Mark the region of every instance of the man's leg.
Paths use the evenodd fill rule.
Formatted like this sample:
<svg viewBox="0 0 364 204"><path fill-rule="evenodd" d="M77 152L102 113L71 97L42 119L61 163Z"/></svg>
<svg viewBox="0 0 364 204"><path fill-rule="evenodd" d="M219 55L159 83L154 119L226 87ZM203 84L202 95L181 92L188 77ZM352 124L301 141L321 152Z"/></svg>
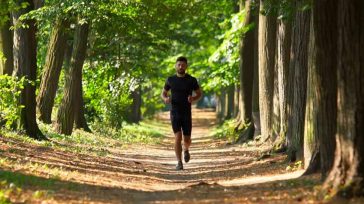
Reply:
<svg viewBox="0 0 364 204"><path fill-rule="evenodd" d="M189 150L189 148L191 144L191 135L183 135L184 145L184 151Z"/></svg>
<svg viewBox="0 0 364 204"><path fill-rule="evenodd" d="M178 162L176 168L176 170L183 170L183 165L181 157L182 151L182 147L181 143L182 139L182 135L181 131L175 133L175 154Z"/></svg>
<svg viewBox="0 0 364 204"><path fill-rule="evenodd" d="M189 148L191 144L191 135L185 135L183 136L184 142L184 159L186 163L189 162L190 158Z"/></svg>

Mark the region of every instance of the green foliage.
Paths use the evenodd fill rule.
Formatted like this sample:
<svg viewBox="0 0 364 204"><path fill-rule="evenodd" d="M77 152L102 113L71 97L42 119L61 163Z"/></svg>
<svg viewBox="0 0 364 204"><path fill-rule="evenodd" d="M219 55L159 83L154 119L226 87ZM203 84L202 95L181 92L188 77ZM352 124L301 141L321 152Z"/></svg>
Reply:
<svg viewBox="0 0 364 204"><path fill-rule="evenodd" d="M212 135L214 138L223 139L227 139L232 142L236 141L237 137L238 139L239 134L236 130L235 132L236 125L236 121L232 119L233 120L228 120L224 121L224 123L216 128L212 131Z"/></svg>
<svg viewBox="0 0 364 204"><path fill-rule="evenodd" d="M121 129L114 129L106 126L102 126L102 124L98 123L94 123L92 127L93 127L97 133L105 137L109 137L118 141L124 144L127 143L158 143L162 139L165 132L160 130L164 125L158 123L154 123L154 124L150 121L146 122L141 122L138 124L129 124L124 122Z"/></svg>
<svg viewBox="0 0 364 204"><path fill-rule="evenodd" d="M286 167L286 171L295 171L303 169L304 165L303 167L303 163L302 161L298 161L294 163L289 165L289 166Z"/></svg>
<svg viewBox="0 0 364 204"><path fill-rule="evenodd" d="M153 127L149 126L145 123L141 123L139 124L132 124L124 125L124 126L120 131L120 132L117 136L117 138L119 138L128 143L136 143L134 142L143 143L157 143L163 136L164 135L160 132L159 127Z"/></svg>
<svg viewBox="0 0 364 204"><path fill-rule="evenodd" d="M114 67L109 64L97 64L94 68L87 64L84 69L84 96L86 112L89 121L93 121L99 123L101 123L105 126L116 128L120 128L127 115L127 111L132 101L129 97L130 93L137 85L137 81L119 68Z"/></svg>
<svg viewBox="0 0 364 204"><path fill-rule="evenodd" d="M241 36L246 32L254 27L256 25L249 25L244 28L243 24L246 12L242 11L238 13L233 15L230 19L226 19L221 25L222 28L226 29L225 33L221 36L222 42L220 45L210 57L209 60L209 64L211 68L211 73L209 76L214 80L208 80L204 87L208 90L218 91L223 87L227 87L233 84L238 83L239 69L239 44Z"/></svg>
<svg viewBox="0 0 364 204"><path fill-rule="evenodd" d="M8 184L7 180L3 180L3 178L1 179L0 180L0 203L3 204L10 204L12 203L9 198L12 195L18 195L20 194L22 190L14 185L14 183L12 183ZM0 178L1 178L1 170L0 172Z"/></svg>
<svg viewBox="0 0 364 204"><path fill-rule="evenodd" d="M24 77L20 79L16 78L6 75L0 75L0 94L1 92L0 99L0 119L1 123L5 121L5 127L8 128L20 117L20 113L23 106L19 105L19 97L26 81Z"/></svg>
<svg viewBox="0 0 364 204"><path fill-rule="evenodd" d="M13 0L0 0L0 27L6 23L6 22L10 20L10 12L16 11L22 8L26 8L28 5L28 3L26 2L24 2L19 5L18 6L17 1Z"/></svg>

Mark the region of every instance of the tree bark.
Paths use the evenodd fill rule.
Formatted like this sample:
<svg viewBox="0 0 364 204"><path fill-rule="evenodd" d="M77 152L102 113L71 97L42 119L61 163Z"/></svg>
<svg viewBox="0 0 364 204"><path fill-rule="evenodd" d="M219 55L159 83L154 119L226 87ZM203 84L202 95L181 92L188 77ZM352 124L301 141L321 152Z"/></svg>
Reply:
<svg viewBox="0 0 364 204"><path fill-rule="evenodd" d="M133 100L131 107L130 117L129 118L130 122L135 123L136 123L140 122L141 118L141 110L140 110L142 103L141 93L141 89L139 86L136 90L132 91L131 96Z"/></svg>
<svg viewBox="0 0 364 204"><path fill-rule="evenodd" d="M274 79L273 96L273 107L272 126L272 141L275 143L273 143L274 145L277 140L278 142L277 137L279 140L280 122L280 107L279 103L278 78L278 46L276 46L275 57Z"/></svg>
<svg viewBox="0 0 364 204"><path fill-rule="evenodd" d="M13 69L13 61L14 63L13 54L13 31L10 30L11 25L11 21L9 19L4 25L0 27L0 52L2 52L5 58L4 62L1 58L0 61L0 74L12 75Z"/></svg>
<svg viewBox="0 0 364 204"><path fill-rule="evenodd" d="M338 66L337 73L338 79L337 83L338 97L336 145L337 146L334 165L325 183L326 188L331 187L332 192L345 197L360 196L364 196L364 139L363 135L364 123L364 56L363 45L364 47L364 2L360 0L339 0L339 6L340 10L334 10L338 12Z"/></svg>
<svg viewBox="0 0 364 204"><path fill-rule="evenodd" d="M13 76L19 77L24 77L33 83L26 83L21 93L20 100L20 104L24 106L21 112L19 123L18 122L19 129L24 129L29 137L40 140L46 139L39 129L36 120L36 114L35 85L37 64L36 63L36 28L34 20L27 20L26 23L29 27L27 28L19 28L14 31L14 67ZM14 24L18 23L20 16L34 9L34 5L32 1L22 1L18 3L28 2L27 8L23 8L13 13L13 22Z"/></svg>
<svg viewBox="0 0 364 204"><path fill-rule="evenodd" d="M238 120L240 119L238 115L239 113L239 102L240 88L239 88L240 86L239 85L235 85L234 88L234 102L233 113L233 117L237 119Z"/></svg>
<svg viewBox="0 0 364 204"><path fill-rule="evenodd" d="M261 131L262 136L263 140L271 139L272 133L273 101L274 73L275 61L276 31L277 19L275 15L271 14L266 16L262 14L267 6L267 0L260 0L259 28L258 46L259 52L259 105L260 109Z"/></svg>
<svg viewBox="0 0 364 204"><path fill-rule="evenodd" d="M226 115L225 119L231 119L233 115L234 99L234 86L232 85L228 87L227 86L226 102Z"/></svg>
<svg viewBox="0 0 364 204"><path fill-rule="evenodd" d="M336 74L337 62L337 14L338 4L337 0L319 0L314 1L313 8L314 31L316 42L317 54L316 63L314 71L314 75L317 76L317 84L315 90L315 94L317 98L317 104L314 111L314 119L317 123L314 131L319 137L321 165L321 169L322 179L326 178L327 172L332 168L335 150L336 115L337 109L337 78Z"/></svg>
<svg viewBox="0 0 364 204"><path fill-rule="evenodd" d="M306 113L305 119L304 142L304 166L306 170L304 175L307 175L318 172L320 169L319 139L319 135L315 131L318 127L314 127L317 123L314 117L314 109L317 105L317 101L314 89L317 84L317 80L314 74L316 56L317 54L315 44L316 44L314 34L313 19L310 22L310 34L309 47L308 56L309 54L308 63L308 69L307 90ZM314 13L311 11L311 20Z"/></svg>
<svg viewBox="0 0 364 204"><path fill-rule="evenodd" d="M45 123L51 124L51 119L52 109L54 104L54 100L58 86L59 78L65 54L67 36L66 35L66 30L69 24L64 20L58 19L55 23L53 29L50 39L43 74L37 99L37 105L39 114L39 119Z"/></svg>
<svg viewBox="0 0 364 204"><path fill-rule="evenodd" d="M255 23L257 26L255 30L254 37L254 50L253 48L254 54L254 70L253 83L252 102L252 109L253 113L252 114L254 125L254 136L260 135L261 133L260 117L259 106L259 59L258 54L259 56L258 45L258 33L259 19L257 16L255 19ZM257 1L254 2L257 3ZM258 12L257 15L258 17Z"/></svg>
<svg viewBox="0 0 364 204"><path fill-rule="evenodd" d="M279 149L284 148L286 138L288 122L288 89L289 83L288 76L289 78L290 52L291 43L292 19L280 19L278 27L278 46L277 44L278 50L278 77L277 75L278 81L278 94L280 117L280 125L279 136L276 143L276 148Z"/></svg>
<svg viewBox="0 0 364 204"><path fill-rule="evenodd" d="M76 72L75 81L77 83L76 87L75 104L75 127L78 129L82 129L87 132L91 132L91 130L88 126L85 116L85 111L83 95L82 78L82 68L81 70Z"/></svg>
<svg viewBox="0 0 364 204"><path fill-rule="evenodd" d="M294 50L294 59L293 57L294 65L294 82L292 114L292 132L291 132L288 144L288 155L291 161L299 160L303 160L303 146L305 114L306 100L307 81L307 77L308 51L309 35L310 21L310 10L302 11L297 8L296 15L295 26L293 32L295 32L294 36L296 37L293 42ZM302 5L302 1L298 1L297 5L299 9Z"/></svg>
<svg viewBox="0 0 364 204"><path fill-rule="evenodd" d="M71 65L70 69L67 74L64 90L64 95L60 106L57 114L57 118L56 131L59 133L69 135L72 133L73 125L75 117L75 111L76 104L80 102L77 100L76 95L79 88L80 84L77 80L81 78L76 76L82 75L82 69L86 54L88 33L89 33L89 25L87 24L77 25L75 33L72 57L71 60Z"/></svg>

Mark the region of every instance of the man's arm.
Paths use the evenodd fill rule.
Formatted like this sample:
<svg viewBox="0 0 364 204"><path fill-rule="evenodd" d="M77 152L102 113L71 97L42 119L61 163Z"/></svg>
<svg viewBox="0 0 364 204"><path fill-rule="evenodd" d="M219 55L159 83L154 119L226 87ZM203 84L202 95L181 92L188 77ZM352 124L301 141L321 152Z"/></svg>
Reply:
<svg viewBox="0 0 364 204"><path fill-rule="evenodd" d="M170 102L170 98L168 94L168 91L164 89L163 90L161 96L161 97L164 102L164 103L169 104Z"/></svg>
<svg viewBox="0 0 364 204"><path fill-rule="evenodd" d="M195 94L197 95L193 96L189 96L188 99L189 102L192 103L199 100L201 98L202 94L202 92L200 88L196 90L195 89Z"/></svg>

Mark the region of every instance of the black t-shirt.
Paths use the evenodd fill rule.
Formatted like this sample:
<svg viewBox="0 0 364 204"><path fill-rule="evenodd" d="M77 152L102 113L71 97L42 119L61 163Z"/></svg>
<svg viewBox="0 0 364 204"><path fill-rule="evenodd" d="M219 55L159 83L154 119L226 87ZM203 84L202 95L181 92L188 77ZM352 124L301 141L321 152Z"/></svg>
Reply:
<svg viewBox="0 0 364 204"><path fill-rule="evenodd" d="M191 109L191 105L188 101L188 96L191 95L192 97L192 91L198 90L199 86L196 78L188 74L187 74L183 77L179 77L176 75L167 78L164 88L167 91L171 90L171 94L172 96L171 98L172 110L184 111L186 110L187 111Z"/></svg>

